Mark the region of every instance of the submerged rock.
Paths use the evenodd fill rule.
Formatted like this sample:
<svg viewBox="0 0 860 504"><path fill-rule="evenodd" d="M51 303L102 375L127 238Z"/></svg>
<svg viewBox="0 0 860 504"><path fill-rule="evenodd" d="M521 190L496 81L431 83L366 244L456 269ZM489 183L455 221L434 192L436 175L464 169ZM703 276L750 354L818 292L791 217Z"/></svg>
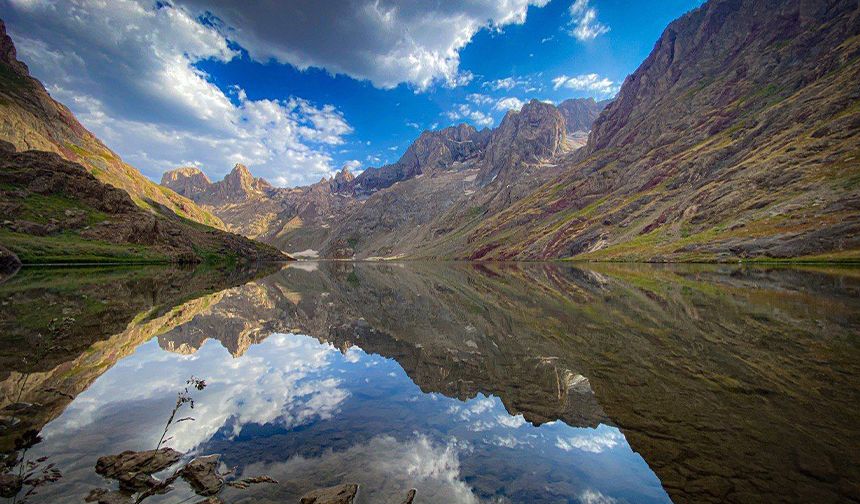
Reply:
<svg viewBox="0 0 860 504"><path fill-rule="evenodd" d="M21 477L17 475L8 473L0 474L0 497L7 498L11 498L18 494L22 487L23 481Z"/></svg>
<svg viewBox="0 0 860 504"><path fill-rule="evenodd" d="M358 485L353 483L348 483L326 488L318 489L310 492L301 497L300 504L352 504L358 490Z"/></svg>
<svg viewBox="0 0 860 504"><path fill-rule="evenodd" d="M417 492L415 489L410 489L405 500L404 500L402 504L412 504Z"/></svg>
<svg viewBox="0 0 860 504"><path fill-rule="evenodd" d="M220 455L215 454L207 456L198 457L187 464L181 471L181 475L197 494L203 496L209 496L217 494L223 487L224 483L223 478L218 474L217 469L218 462Z"/></svg>
<svg viewBox="0 0 860 504"><path fill-rule="evenodd" d="M21 262L15 254L2 246L0 246L0 281L6 276L10 276L16 272L21 266Z"/></svg>
<svg viewBox="0 0 860 504"><path fill-rule="evenodd" d="M170 448L160 448L162 449L137 452L129 450L116 455L100 457L96 464L96 472L105 477L119 481L121 488L133 490L142 490L151 488L158 484L157 480L150 475L167 468L177 462L182 454Z"/></svg>
<svg viewBox="0 0 860 504"><path fill-rule="evenodd" d="M88 502L100 504L129 504L133 501L130 496L121 492L104 489L93 489L85 499L85 502Z"/></svg>

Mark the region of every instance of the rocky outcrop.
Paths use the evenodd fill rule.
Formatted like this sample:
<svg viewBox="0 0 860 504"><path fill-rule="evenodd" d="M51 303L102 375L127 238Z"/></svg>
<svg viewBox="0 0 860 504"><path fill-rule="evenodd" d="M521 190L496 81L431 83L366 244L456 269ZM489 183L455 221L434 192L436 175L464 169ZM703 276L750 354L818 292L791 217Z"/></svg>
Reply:
<svg viewBox="0 0 860 504"><path fill-rule="evenodd" d="M136 204L152 212L174 213L207 225L223 229L223 224L217 217L197 206L194 202L171 191L165 191L126 163L79 123L70 110L53 99L47 92L41 82L30 76L25 64L17 60L14 44L6 33L4 24L0 20L0 139L12 143L18 151L37 150L54 152L70 161L78 163L100 180L127 192Z"/></svg>
<svg viewBox="0 0 860 504"><path fill-rule="evenodd" d="M310 492L301 497L300 504L352 504L358 491L358 485L353 483L348 484L343 484L332 487L318 489Z"/></svg>
<svg viewBox="0 0 860 504"><path fill-rule="evenodd" d="M178 194L193 200L199 195L205 193L211 185L211 181L199 168L193 167L181 167L164 173L161 180L161 185L169 188Z"/></svg>
<svg viewBox="0 0 860 504"><path fill-rule="evenodd" d="M478 179L481 184L487 184L499 177L508 182L515 178L521 165L545 162L562 151L565 138L565 122L560 112L553 105L533 99L518 111L508 111L499 127L493 131L488 144L482 156L482 161Z"/></svg>
<svg viewBox="0 0 860 504"><path fill-rule="evenodd" d="M354 188L354 183L355 177L345 165L340 171L335 174L332 178L328 180L329 190L333 193L339 193L352 192Z"/></svg>
<svg viewBox="0 0 860 504"><path fill-rule="evenodd" d="M565 121L565 128L568 134L572 134L578 132L586 132L590 130L592 125L601 112L608 104L612 100L595 101L593 97L586 98L568 99L558 104L557 108Z"/></svg>
<svg viewBox="0 0 860 504"><path fill-rule="evenodd" d="M425 131L411 144L403 155L396 163L377 168L368 168L357 177L354 184L356 193L366 195L391 186L397 182L425 174L432 174L438 171L449 170L457 163L461 163L478 154L484 147L489 137L488 130L478 131L471 126L463 124L436 131Z"/></svg>
<svg viewBox="0 0 860 504"><path fill-rule="evenodd" d="M220 456L216 454L197 457L183 467L180 472L182 478L189 484L196 494L203 496L210 496L218 494L224 486L224 480L217 470Z"/></svg>
<svg viewBox="0 0 860 504"><path fill-rule="evenodd" d="M0 246L0 280L7 276L13 275L21 266L21 261L14 253L4 247Z"/></svg>
<svg viewBox="0 0 860 504"><path fill-rule="evenodd" d="M128 450L116 455L104 456L99 458L96 465L96 472L100 475L118 481L121 489L135 492L148 490L157 486L159 482L152 475L165 469L178 462L182 454L170 448L159 448L161 449L137 452Z"/></svg>

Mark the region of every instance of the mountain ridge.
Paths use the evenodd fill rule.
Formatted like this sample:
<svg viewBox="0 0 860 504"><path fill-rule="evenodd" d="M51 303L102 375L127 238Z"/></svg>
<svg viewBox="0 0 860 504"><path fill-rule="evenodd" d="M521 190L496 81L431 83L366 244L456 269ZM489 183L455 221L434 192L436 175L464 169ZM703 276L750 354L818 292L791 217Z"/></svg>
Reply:
<svg viewBox="0 0 860 504"><path fill-rule="evenodd" d="M508 112L498 127L479 131L466 124L420 134L396 163L366 170L352 180L292 189L271 189L279 201L266 207L267 218L254 220L254 236L285 250L306 250L330 258L413 258L491 260L580 259L638 261L851 260L860 259L860 203L857 193L860 122L860 93L852 83L860 80L860 16L856 5L843 1L711 0L669 24L639 68L626 78L614 100L569 99L556 106L532 100L519 111ZM211 208L240 232L252 210L248 204L241 213L231 206Z"/></svg>

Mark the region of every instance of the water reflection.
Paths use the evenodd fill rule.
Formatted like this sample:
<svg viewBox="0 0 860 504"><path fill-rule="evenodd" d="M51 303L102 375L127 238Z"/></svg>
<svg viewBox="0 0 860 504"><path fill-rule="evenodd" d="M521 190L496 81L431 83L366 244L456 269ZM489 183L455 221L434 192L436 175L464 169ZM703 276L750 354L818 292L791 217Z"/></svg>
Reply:
<svg viewBox="0 0 860 504"><path fill-rule="evenodd" d="M109 335L93 337L67 361L54 357L34 369L10 371L3 383L4 407L23 402L48 423L34 452L51 457L64 471L63 479L39 491L42 502L78 502L91 488L107 484L92 472L96 457L128 449L153 449L180 384L192 373L211 384L197 397L196 421L177 424L170 446L188 453L221 453L223 461L245 475L270 474L283 484L224 494L226 501L293 502L311 488L352 481L362 484L358 502L399 502L407 488L418 488L417 502L658 502L841 501L858 499L858 371L860 311L857 271L810 271L704 267L601 266L584 269L558 265L396 265L323 263L301 265L249 283L196 297L185 292L173 307L152 311L132 303L123 313L142 311L148 316L117 317L129 325ZM37 303L43 293L20 286L6 291L3 302L15 308L3 327L30 316L25 301ZM162 501L177 502L191 495L189 489L180 486ZM49 388L69 396L50 406ZM14 353L5 342L2 356Z"/></svg>

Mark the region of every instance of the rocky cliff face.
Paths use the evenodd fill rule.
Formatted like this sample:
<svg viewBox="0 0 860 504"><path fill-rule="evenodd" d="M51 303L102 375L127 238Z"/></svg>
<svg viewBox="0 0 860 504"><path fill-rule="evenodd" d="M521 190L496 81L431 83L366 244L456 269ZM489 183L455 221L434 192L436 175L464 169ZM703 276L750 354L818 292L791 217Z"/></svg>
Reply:
<svg viewBox="0 0 860 504"><path fill-rule="evenodd" d="M161 185L169 188L178 194L194 200L196 196L205 192L211 184L209 178L199 169L195 167L182 167L165 173L164 173L161 180Z"/></svg>
<svg viewBox="0 0 860 504"><path fill-rule="evenodd" d="M565 137L565 122L560 112L553 105L533 99L518 112L512 110L507 112L499 127L493 131L484 153L478 179L481 184L488 184L500 176L506 181L516 176L514 172L519 165L539 163L550 159L563 149Z"/></svg>
<svg viewBox="0 0 860 504"><path fill-rule="evenodd" d="M608 104L611 100L596 101L590 97L588 98L568 99L558 104L558 109L565 121L565 129L570 134L578 132L586 132L590 130L592 125L600 113Z"/></svg>
<svg viewBox="0 0 860 504"><path fill-rule="evenodd" d="M479 153L484 147L489 137L489 132L485 130L479 132L471 126L463 124L436 131L425 131L410 146L398 162L378 168L368 168L355 179L356 194L367 195L390 186L397 182L427 173L429 174L450 169L457 163L462 163Z"/></svg>
<svg viewBox="0 0 860 504"><path fill-rule="evenodd" d="M154 212L165 210L207 225L223 228L223 223L210 213L205 211L188 199L160 188L135 169L125 163L79 123L72 113L63 105L53 100L39 81L31 77L25 64L17 60L14 44L5 31L5 26L0 20L0 139L11 143L20 151L33 149L54 152L69 160L80 164L102 181L126 191L137 205Z"/></svg>
<svg viewBox="0 0 860 504"><path fill-rule="evenodd" d="M857 146L860 142L860 92L855 84L860 76L860 16L856 2L713 0L669 25L640 69L626 79L617 97L596 120L586 149L565 167L565 173L507 210L482 222L467 238L464 256L483 258L547 258L575 256L598 259L656 260L735 260L739 258L812 257L834 259L857 256L860 245L860 200L856 197L859 168Z"/></svg>

